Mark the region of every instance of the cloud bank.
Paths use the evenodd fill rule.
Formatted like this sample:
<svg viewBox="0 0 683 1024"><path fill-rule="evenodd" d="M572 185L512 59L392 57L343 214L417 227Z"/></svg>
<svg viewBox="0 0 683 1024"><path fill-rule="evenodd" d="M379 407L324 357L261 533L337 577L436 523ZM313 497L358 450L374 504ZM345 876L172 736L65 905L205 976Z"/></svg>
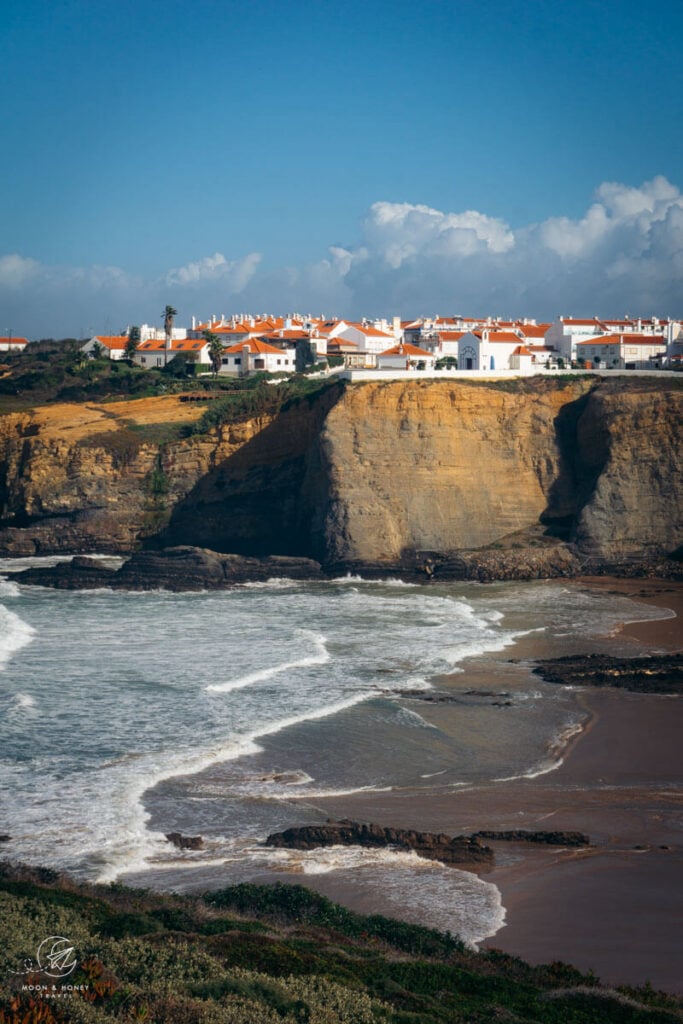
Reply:
<svg viewBox="0 0 683 1024"><path fill-rule="evenodd" d="M192 315L247 310L282 312L294 310L343 316L444 314L524 316L552 319L559 315L640 315L683 316L683 198L679 189L661 176L636 187L603 182L583 216L575 220L562 215L514 229L502 220L478 211L444 212L420 204L375 202L362 220L356 244L330 246L326 256L308 264L261 272L261 253L228 258L220 252L169 270L156 279L138 278L117 267L97 266L83 268L45 265L29 257L12 253L0 258L0 334L11 324L14 333L31 337L113 331L133 322L155 322L167 301L177 306L181 323L188 323Z"/></svg>

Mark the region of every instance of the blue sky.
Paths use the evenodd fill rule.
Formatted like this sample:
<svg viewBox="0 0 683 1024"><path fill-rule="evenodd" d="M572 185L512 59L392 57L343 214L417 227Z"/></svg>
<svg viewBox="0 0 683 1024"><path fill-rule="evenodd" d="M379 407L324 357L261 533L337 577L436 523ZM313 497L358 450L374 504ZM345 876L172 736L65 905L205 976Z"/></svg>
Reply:
<svg viewBox="0 0 683 1024"><path fill-rule="evenodd" d="M6 159L0 161L0 329L33 336L115 330L130 322L155 321L166 300L179 308L181 321L211 312L299 310L341 315L452 312L551 317L559 313L683 315L683 152L683 67L673 45L683 38L683 4L654 0L649 3L434 0L357 2L117 0L12 0L3 5L0 122Z"/></svg>

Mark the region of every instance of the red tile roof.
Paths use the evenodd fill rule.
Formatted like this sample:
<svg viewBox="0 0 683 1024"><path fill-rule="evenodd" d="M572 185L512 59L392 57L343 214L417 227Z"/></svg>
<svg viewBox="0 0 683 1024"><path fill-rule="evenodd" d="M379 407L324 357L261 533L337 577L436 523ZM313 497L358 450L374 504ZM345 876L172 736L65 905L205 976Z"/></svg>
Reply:
<svg viewBox="0 0 683 1024"><path fill-rule="evenodd" d="M525 337L544 337L551 324L531 325L519 324L518 328Z"/></svg>
<svg viewBox="0 0 683 1024"><path fill-rule="evenodd" d="M260 336L266 338L287 340L304 339L308 340L309 335L301 329L286 329L282 328L276 330L270 331L263 334Z"/></svg>
<svg viewBox="0 0 683 1024"><path fill-rule="evenodd" d="M200 351L207 343L202 339L176 339L171 341L171 346L170 350L174 352L183 351ZM166 347L165 343L165 339L150 339L138 345L137 351L147 352L148 351L164 351Z"/></svg>
<svg viewBox="0 0 683 1024"><path fill-rule="evenodd" d="M389 339L393 336L392 335L371 326L363 325L356 323L352 323L348 326L353 327L369 337L377 337Z"/></svg>
<svg viewBox="0 0 683 1024"><path fill-rule="evenodd" d="M409 343L402 342L381 353L380 356L409 356L433 358L432 353L428 352Z"/></svg>
<svg viewBox="0 0 683 1024"><path fill-rule="evenodd" d="M27 345L29 340L23 337L14 336L10 337L8 336L6 337L0 337L0 344L16 344Z"/></svg>
<svg viewBox="0 0 683 1024"><path fill-rule="evenodd" d="M100 343L104 347L111 350L125 349L128 339L127 335L121 336L95 336L96 341Z"/></svg>
<svg viewBox="0 0 683 1024"><path fill-rule="evenodd" d="M257 338L249 338L230 347L225 350L228 354L240 355L245 347L248 347L251 354L273 354L282 355L282 349L274 347L264 342Z"/></svg>
<svg viewBox="0 0 683 1024"><path fill-rule="evenodd" d="M518 335L512 332L504 331L500 331L488 330L488 342L513 344L511 343L519 344L521 339ZM482 338L483 333L486 328L472 332L478 337Z"/></svg>

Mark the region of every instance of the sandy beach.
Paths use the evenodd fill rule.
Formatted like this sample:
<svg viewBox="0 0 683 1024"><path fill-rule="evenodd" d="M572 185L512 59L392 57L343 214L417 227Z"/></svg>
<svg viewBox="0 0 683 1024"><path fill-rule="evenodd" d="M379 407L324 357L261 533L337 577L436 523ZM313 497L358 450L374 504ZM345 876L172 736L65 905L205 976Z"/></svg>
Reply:
<svg viewBox="0 0 683 1024"><path fill-rule="evenodd" d="M484 944L537 963L561 959L596 973L606 983L642 984L649 980L655 987L682 993L683 931L683 810L680 786L683 774L680 740L683 729L683 704L678 697L639 694L611 689L583 689L579 698L587 714L582 732L570 740L557 770L530 778L460 789L405 790L328 799L322 804L331 817L349 817L394 826L460 834L483 829L576 829L589 834L592 844L586 849L539 848L528 844L495 842L496 868L484 877L499 886L506 912L506 925ZM637 640L642 654L680 649L683 586L669 581L592 579L569 584L617 593L677 613L661 620L624 624L612 636L615 655ZM353 895L331 879L319 878L315 886L333 898L354 906ZM465 679L480 685L483 667L474 662L465 665ZM511 652L509 648L494 667L499 679ZM523 641L513 653L531 656L531 646ZM380 905L358 909L382 911Z"/></svg>

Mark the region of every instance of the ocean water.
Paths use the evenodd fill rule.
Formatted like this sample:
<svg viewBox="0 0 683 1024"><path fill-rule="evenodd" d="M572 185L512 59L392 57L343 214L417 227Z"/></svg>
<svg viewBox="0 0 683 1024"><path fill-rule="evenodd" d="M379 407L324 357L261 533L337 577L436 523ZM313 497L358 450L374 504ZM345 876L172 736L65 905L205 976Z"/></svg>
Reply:
<svg viewBox="0 0 683 1024"><path fill-rule="evenodd" d="M165 885L179 890L244 881L269 872L294 882L333 872L365 893L380 888L388 908L477 942L499 929L505 916L496 887L477 877L400 852L334 848L307 852L266 849L261 843L269 832L326 818L316 801L333 794L367 790L449 788L551 771L559 763L566 738L581 727L582 713L573 690L543 684L522 665L504 671L499 655L530 634L538 650L576 649L575 636L596 643L621 621L657 617L657 610L623 598L595 594L558 583L409 585L396 580L370 582L351 577L319 584L276 580L217 593L62 592L19 585L0 574L0 831L13 836L1 852L15 860L59 868L83 879ZM497 657L491 690L473 690L467 683L466 664ZM205 850L180 852L164 839L170 830L205 837ZM434 690L451 694L443 706L423 700ZM0 573L35 561L0 562Z"/></svg>

